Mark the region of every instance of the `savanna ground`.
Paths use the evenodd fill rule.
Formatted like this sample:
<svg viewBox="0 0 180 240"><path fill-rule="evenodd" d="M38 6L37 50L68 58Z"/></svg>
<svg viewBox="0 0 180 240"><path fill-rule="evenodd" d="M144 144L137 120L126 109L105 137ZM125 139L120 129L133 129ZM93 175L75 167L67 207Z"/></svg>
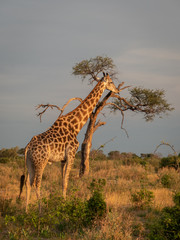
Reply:
<svg viewBox="0 0 180 240"><path fill-rule="evenodd" d="M166 236L162 228L162 233L156 234L162 226L157 220L161 218L164 208L172 209L175 205L173 198L174 194L180 192L180 175L176 168L160 167L161 159L152 157L143 159L132 156L125 160L117 159L91 159L90 164L90 171L88 176L79 178L79 171L80 159L76 158L70 177L66 202L62 197L61 188L61 172L60 163L53 164L46 167L43 175L41 195L42 195L42 212L39 216L35 191L32 190L28 216L25 212L25 203L26 193L25 188L22 195L22 200L18 202L19 187L20 183L19 181L24 169L24 158L15 153L11 153L5 157L0 156L0 239L60 239L69 240L82 239L87 240L91 239L98 240L116 240L147 239L180 239L180 235L173 237ZM105 186L98 179L104 179L106 183ZM17 149L4 151L17 152ZM97 205L99 208L94 211ZM95 184L93 190L93 180Z"/></svg>

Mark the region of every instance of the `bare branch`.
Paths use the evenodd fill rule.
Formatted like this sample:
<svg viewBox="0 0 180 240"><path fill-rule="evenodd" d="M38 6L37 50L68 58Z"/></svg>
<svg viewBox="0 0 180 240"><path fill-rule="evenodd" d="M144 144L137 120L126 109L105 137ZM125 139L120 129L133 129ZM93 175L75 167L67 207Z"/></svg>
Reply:
<svg viewBox="0 0 180 240"><path fill-rule="evenodd" d="M45 104L40 104L36 107L36 111L37 110L42 107L43 108L45 108L43 111L38 113L37 116L40 117L40 122L42 122L42 116L50 106L51 109L56 108L60 111L62 110L56 105L48 104L43 105Z"/></svg>
<svg viewBox="0 0 180 240"><path fill-rule="evenodd" d="M45 109L43 111L38 113L37 116L40 117L40 122L42 122L42 116L46 111L48 108L52 108L50 109L56 108L60 111L61 111L60 115L58 116L62 116L62 114L69 103L74 100L77 100L81 102L84 101L80 98L76 97L77 98L73 98L69 99L67 103L61 108L56 105L48 104L40 104L36 107L36 111L37 110L42 107L43 108Z"/></svg>
<svg viewBox="0 0 180 240"><path fill-rule="evenodd" d="M94 126L93 132L94 132L101 126L105 125L107 123L105 122L101 122L99 119L98 121Z"/></svg>
<svg viewBox="0 0 180 240"><path fill-rule="evenodd" d="M98 148L97 151L101 149L102 147L103 149L105 145L112 141L116 138L116 136L111 139L107 141Z"/></svg>
<svg viewBox="0 0 180 240"><path fill-rule="evenodd" d="M177 152L175 151L174 146L170 144L163 141L156 147L156 148L154 152L155 154L156 152L160 146L165 145L165 146L169 146L172 150L173 151L175 156L177 156Z"/></svg>
<svg viewBox="0 0 180 240"><path fill-rule="evenodd" d="M68 105L71 101L76 100L77 100L81 102L84 100L80 99L82 98L77 97L69 99L67 103L62 107L60 116L62 116L62 114L64 111L64 110Z"/></svg>
<svg viewBox="0 0 180 240"><path fill-rule="evenodd" d="M127 88L132 87L130 86L126 86L122 88L121 88L124 84L124 82L123 82L119 84L118 87L119 92Z"/></svg>
<svg viewBox="0 0 180 240"><path fill-rule="evenodd" d="M121 129L124 130L128 138L129 138L129 136L127 130L123 127L124 119L124 113L122 109L117 105L114 103L108 103L105 105L111 105L115 107L121 111L122 118L121 125Z"/></svg>

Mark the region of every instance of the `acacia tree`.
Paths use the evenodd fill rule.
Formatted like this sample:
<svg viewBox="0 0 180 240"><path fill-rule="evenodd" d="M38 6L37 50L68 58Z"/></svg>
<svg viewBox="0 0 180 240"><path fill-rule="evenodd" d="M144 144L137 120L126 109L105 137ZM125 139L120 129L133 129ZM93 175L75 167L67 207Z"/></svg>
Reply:
<svg viewBox="0 0 180 240"><path fill-rule="evenodd" d="M90 117L89 121L85 135L84 140L81 146L81 160L79 176L86 175L89 173L89 156L91 148L92 142L93 133L101 126L105 125L107 123L100 120L97 121L97 117L102 110L105 106L109 106L110 109L114 111L120 111L121 115L122 115L121 128L123 128L124 112L128 110L139 113L143 113L144 117L146 121L151 121L157 116L161 117L174 109L170 105L165 98L164 90L155 90L147 89L140 87L134 87L129 90L130 98L124 98L120 96L120 92L130 86L123 87L124 82L118 85L119 95L112 92L107 93L101 101L97 105ZM111 58L107 57L98 56L88 60L84 60L76 64L73 68L73 75L80 76L82 80L87 80L91 85L94 81L98 82L100 80L99 76L105 71L107 71L113 80L117 79L117 74L116 67Z"/></svg>

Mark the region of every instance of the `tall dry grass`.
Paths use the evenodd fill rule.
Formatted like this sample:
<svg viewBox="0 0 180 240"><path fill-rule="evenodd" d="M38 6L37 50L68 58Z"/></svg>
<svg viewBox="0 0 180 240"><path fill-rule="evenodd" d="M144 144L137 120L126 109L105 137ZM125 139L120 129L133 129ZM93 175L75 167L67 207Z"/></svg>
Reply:
<svg viewBox="0 0 180 240"><path fill-rule="evenodd" d="M87 198L91 195L88 187L92 179L97 179L102 178L106 180L106 185L104 191L105 198L109 212L104 220L100 224L91 229L88 229L82 238L78 233L69 234L63 239L98 239L96 240L105 239L115 239L119 240L144 239L143 232L145 228L145 218L139 216L139 212L135 210L132 211L131 193L137 191L143 187L144 187L153 192L155 197L153 205L153 208L160 210L165 207L173 205L172 196L174 190L177 190L180 183L180 177L176 170L170 169L160 169L157 173L153 167L146 167L146 168L140 165L122 165L116 160L94 161L90 162L90 171L88 176L79 178L79 167L80 161L76 160L75 164L71 172L68 189L68 196L73 194L76 196L83 199ZM13 199L14 204L16 204L16 199L19 193L19 179L23 171L23 163L21 168L15 163L10 163L6 164L0 164L0 195L1 199ZM43 177L41 193L42 197L47 197L55 192L61 193L62 180L60 163L49 165L45 168ZM175 181L174 186L169 189L163 187L160 181L161 177L166 174L170 174ZM37 202L35 191L32 190L30 202L33 203ZM134 227L134 225L139 224L141 230L139 230L135 237L133 237ZM26 192L23 191L21 204L25 209L25 202Z"/></svg>

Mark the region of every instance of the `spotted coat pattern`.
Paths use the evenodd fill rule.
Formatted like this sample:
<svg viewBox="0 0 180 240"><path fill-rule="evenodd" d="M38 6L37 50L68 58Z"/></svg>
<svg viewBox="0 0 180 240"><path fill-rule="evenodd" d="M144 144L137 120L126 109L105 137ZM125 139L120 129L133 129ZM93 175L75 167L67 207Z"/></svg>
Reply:
<svg viewBox="0 0 180 240"><path fill-rule="evenodd" d="M40 191L42 176L45 166L49 163L61 161L62 179L62 184L63 196L66 196L67 187L69 176L70 171L74 160L75 154L78 148L79 144L76 136L87 121L105 89L108 89L112 91L117 92L116 88L108 74L102 78L95 87L79 106L74 109L74 110L63 116L58 117L58 118L50 128L45 132L33 137L26 147L25 152L25 160L28 172L27 180L26 185L27 190L26 203L26 210L28 205L29 201L31 187L34 186L36 190L37 198L40 199Z"/></svg>

